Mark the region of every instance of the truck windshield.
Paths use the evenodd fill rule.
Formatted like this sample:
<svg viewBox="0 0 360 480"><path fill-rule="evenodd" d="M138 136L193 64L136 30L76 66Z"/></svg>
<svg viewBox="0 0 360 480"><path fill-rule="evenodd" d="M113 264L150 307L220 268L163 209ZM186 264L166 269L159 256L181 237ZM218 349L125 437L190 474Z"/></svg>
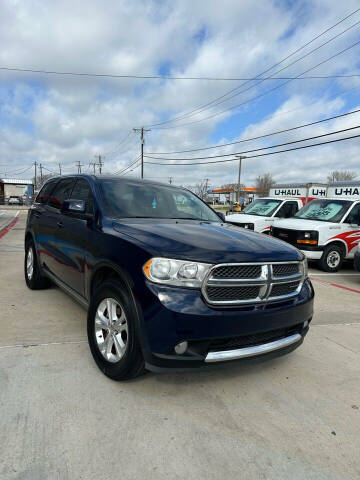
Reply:
<svg viewBox="0 0 360 480"><path fill-rule="evenodd" d="M130 180L128 181L113 179L103 179L99 181L105 209L107 215L114 218L160 218L183 219L200 220L214 222L221 222L220 218L213 210L197 197L189 191L175 187L168 187L164 185L142 183Z"/></svg>
<svg viewBox="0 0 360 480"><path fill-rule="evenodd" d="M329 222L336 223L340 222L342 218L347 211L351 204L351 201L341 200L325 200L314 200L307 204L296 213L294 217L305 219L323 221Z"/></svg>
<svg viewBox="0 0 360 480"><path fill-rule="evenodd" d="M247 214L270 217L274 212L281 202L281 200L269 199L257 199L245 208L242 213Z"/></svg>

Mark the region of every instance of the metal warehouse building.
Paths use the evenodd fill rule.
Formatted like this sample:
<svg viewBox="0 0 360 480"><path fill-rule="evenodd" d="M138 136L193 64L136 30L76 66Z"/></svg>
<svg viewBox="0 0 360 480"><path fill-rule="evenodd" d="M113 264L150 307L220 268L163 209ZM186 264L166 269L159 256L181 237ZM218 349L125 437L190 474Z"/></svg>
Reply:
<svg viewBox="0 0 360 480"><path fill-rule="evenodd" d="M24 197L24 195L29 199L33 194L33 181L31 180L16 179L12 178L6 179L4 178L0 179L0 204L3 204L7 202L10 196L15 196Z"/></svg>

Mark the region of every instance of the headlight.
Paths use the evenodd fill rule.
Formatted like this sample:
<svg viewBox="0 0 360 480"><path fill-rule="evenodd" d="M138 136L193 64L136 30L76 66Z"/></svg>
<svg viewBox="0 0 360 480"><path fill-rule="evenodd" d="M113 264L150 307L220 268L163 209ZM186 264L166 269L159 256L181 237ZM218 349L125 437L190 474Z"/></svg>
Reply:
<svg viewBox="0 0 360 480"><path fill-rule="evenodd" d="M300 244L317 245L318 241L318 232L316 231L299 231L298 234L297 243Z"/></svg>
<svg viewBox="0 0 360 480"><path fill-rule="evenodd" d="M307 258L305 258L300 262L300 266L304 279L307 278L308 274L308 263Z"/></svg>
<svg viewBox="0 0 360 480"><path fill-rule="evenodd" d="M143 271L146 277L150 280L157 283L179 286L183 286L195 288L200 288L203 280L212 265L203 263L194 262L156 257L146 261L143 267Z"/></svg>

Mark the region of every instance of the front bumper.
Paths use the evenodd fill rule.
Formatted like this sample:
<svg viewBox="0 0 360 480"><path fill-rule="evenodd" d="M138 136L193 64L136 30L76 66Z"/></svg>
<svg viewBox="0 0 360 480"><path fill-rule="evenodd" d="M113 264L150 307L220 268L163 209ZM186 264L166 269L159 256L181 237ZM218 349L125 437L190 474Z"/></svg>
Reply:
<svg viewBox="0 0 360 480"><path fill-rule="evenodd" d="M308 330L308 323L312 318L314 293L310 280L306 280L298 296L284 301L273 302L262 305L247 305L230 308L210 307L203 299L200 291L193 289L166 287L147 282L148 292L138 305L141 318L140 335L146 366L149 370L160 371L175 369L179 371L203 367L210 364L232 360L250 361L276 357L293 350L300 346ZM188 348L184 354L176 354L174 348L179 343L188 341Z"/></svg>

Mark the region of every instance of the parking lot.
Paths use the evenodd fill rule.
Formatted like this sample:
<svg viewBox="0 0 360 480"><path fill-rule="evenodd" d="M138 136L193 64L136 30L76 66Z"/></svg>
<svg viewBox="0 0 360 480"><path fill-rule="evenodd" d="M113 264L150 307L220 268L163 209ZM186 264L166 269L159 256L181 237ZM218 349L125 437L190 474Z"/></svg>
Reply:
<svg viewBox="0 0 360 480"><path fill-rule="evenodd" d="M86 311L56 287L41 291L29 291L23 279L23 243L26 209L0 209L0 231L5 226L13 227L0 236L0 289L1 321L0 352L0 479L34 480L57 479L123 479L156 478L221 479L230 477L252 479L359 479L360 474L360 276L348 263L338 274L326 274L314 267L309 270L316 293L315 313L310 331L303 345L292 354L252 366L237 363L188 374L147 374L132 382L115 383L100 373L91 356L86 340Z"/></svg>

